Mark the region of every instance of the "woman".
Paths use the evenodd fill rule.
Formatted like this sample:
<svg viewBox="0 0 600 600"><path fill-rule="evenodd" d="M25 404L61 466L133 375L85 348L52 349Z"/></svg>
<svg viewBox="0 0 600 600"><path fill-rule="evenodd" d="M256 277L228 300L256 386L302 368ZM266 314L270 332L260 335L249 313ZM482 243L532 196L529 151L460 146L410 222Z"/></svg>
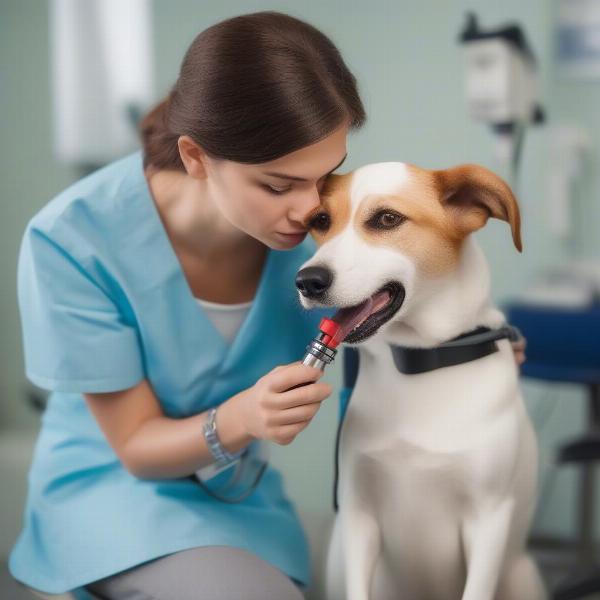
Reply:
<svg viewBox="0 0 600 600"><path fill-rule="evenodd" d="M281 13L265 12L230 18L201 32L188 49L172 92L141 122L143 149L111 164L69 187L44 207L28 224L21 247L18 280L27 377L51 392L35 449L22 531L8 563L13 577L31 587L51 594L73 590L82 598L87 590L102 598L299 599L310 578L307 540L278 470L268 465L254 491L237 504L218 501L194 474L219 458L225 463L259 454L263 440L287 445L306 427L332 388L317 381L321 372L298 361L322 314L303 312L293 287L297 268L314 252L309 239L302 243L324 179L345 160L347 131L361 126L366 117L353 78L332 42L314 27Z"/></svg>

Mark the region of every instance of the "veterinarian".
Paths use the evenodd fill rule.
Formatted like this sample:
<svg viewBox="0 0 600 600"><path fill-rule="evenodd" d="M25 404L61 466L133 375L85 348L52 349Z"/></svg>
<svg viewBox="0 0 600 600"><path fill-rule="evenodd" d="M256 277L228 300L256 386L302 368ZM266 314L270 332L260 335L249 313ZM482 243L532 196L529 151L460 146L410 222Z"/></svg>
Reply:
<svg viewBox="0 0 600 600"><path fill-rule="evenodd" d="M34 384L51 391L34 452L22 531L10 555L9 570L18 581L48 594L68 592L84 599L88 590L105 599L299 599L311 579L308 541L278 470L268 465L254 491L240 502L226 503L207 492L194 474L213 463L227 464L258 451L262 441L289 444L309 423L332 388L319 380L321 372L298 361L321 316L301 310L294 285L297 268L314 252L310 239L304 240L324 179L345 160L347 132L364 124L365 114L354 79L331 41L314 27L281 13L263 12L232 18L206 29L192 42L170 94L140 123L143 149L110 164L64 190L31 219L23 236L18 268L18 286L27 376Z"/></svg>

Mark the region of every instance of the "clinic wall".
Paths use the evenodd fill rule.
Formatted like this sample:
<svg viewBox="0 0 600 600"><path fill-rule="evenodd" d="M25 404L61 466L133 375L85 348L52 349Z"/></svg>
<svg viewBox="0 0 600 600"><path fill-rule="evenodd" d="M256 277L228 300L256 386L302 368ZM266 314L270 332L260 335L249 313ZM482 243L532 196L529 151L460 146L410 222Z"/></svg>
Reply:
<svg viewBox="0 0 600 600"><path fill-rule="evenodd" d="M38 415L26 404L24 393L28 386L24 380L20 324L18 318L16 291L16 266L18 247L26 222L53 195L70 183L74 174L54 161L51 146L51 109L49 92L48 33L47 3L39 0L3 0L0 4L0 204L1 208L0 229L0 320L2 332L0 336L0 428L30 428L37 425Z"/></svg>
<svg viewBox="0 0 600 600"><path fill-rule="evenodd" d="M554 73L552 88L554 96L553 100L554 118L559 122L580 127L590 136L591 146L582 164L582 178L575 184L572 204L573 226L575 234L571 240L560 243L566 253L587 259L600 257L600 171L598 167L600 163L600 77L597 81L576 80L565 78L557 69Z"/></svg>
<svg viewBox="0 0 600 600"><path fill-rule="evenodd" d="M438 169L464 162L478 162L503 175L503 167L493 160L493 138L487 127L471 121L466 115L463 97L461 52L456 40L468 8L478 12L483 27L491 27L517 16L524 26L542 65L541 79L542 99L550 115L571 113L571 102L578 101L578 115L598 130L600 123L592 102L584 99L570 86L561 87L555 96L551 63L553 6L544 0L492 2L476 1L365 2L359 1L305 2L300 9L297 2L220 1L199 3L195 0L158 1L154 3L158 96L164 95L175 79L185 49L200 30L223 18L256 10L275 9L306 19L332 37L359 81L359 87L369 118L364 130L350 135L346 171L368 162L400 160ZM25 384L15 288L17 248L26 222L45 202L77 176L55 162L52 155L49 94L47 4L38 0L4 0L0 7L0 181L2 202L0 274L2 278L0 312L4 335L0 336L0 428L36 429L40 417L27 407L22 395ZM560 260L564 250L545 229L545 189L548 166L546 128L529 130L523 150L520 178L516 190L522 206L524 251L521 255L513 248L507 224L493 220L477 235L489 259L493 280L493 294L498 302L515 294L528 282L536 269ZM321 513L330 512L337 399L341 371L339 362L324 376L337 390L325 403L309 427L290 446L273 446L274 462L283 470L289 494L306 510ZM535 525L541 531L566 535L572 531L573 473L565 471L549 478L553 444L581 427L582 396L577 388L554 388L550 405L546 387L525 385L527 402L535 421L539 421L544 483L548 492ZM598 253L600 244L590 225L586 225L585 251ZM598 181L591 178L584 184L598 196ZM597 209L582 207L582 222Z"/></svg>

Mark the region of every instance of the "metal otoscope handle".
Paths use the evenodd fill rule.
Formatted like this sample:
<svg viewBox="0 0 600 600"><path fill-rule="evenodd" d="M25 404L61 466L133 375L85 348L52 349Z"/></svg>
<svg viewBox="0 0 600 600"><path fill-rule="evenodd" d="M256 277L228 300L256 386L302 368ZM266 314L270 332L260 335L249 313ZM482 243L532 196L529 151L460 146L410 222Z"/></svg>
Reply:
<svg viewBox="0 0 600 600"><path fill-rule="evenodd" d="M305 354L302 361L303 364L317 368L324 371L326 366L333 361L337 353L337 346L339 342L336 337L340 327L338 323L330 319L323 318L319 324L320 334L316 337L307 345ZM307 385L307 383L303 383L292 387L290 390Z"/></svg>

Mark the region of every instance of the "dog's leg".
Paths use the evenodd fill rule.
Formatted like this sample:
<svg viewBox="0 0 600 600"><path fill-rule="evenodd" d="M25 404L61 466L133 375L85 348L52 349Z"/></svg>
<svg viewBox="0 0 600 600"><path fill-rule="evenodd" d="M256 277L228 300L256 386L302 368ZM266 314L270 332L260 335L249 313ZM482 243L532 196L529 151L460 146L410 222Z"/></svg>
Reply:
<svg viewBox="0 0 600 600"><path fill-rule="evenodd" d="M522 598L527 598L527 600L547 600L547 594L544 583L537 566L531 557L528 554L524 553L519 556L514 558L507 564L504 572L499 582L498 591L496 600L519 600Z"/></svg>
<svg viewBox="0 0 600 600"><path fill-rule="evenodd" d="M494 600L500 575L503 569L508 534L514 511L514 499L506 499L501 501L499 505L490 510L485 510L475 516L466 519L462 528L462 534L466 557L467 577L462 600Z"/></svg>
<svg viewBox="0 0 600 600"><path fill-rule="evenodd" d="M343 499L349 504L343 516L343 533L345 565L347 600L369 600L371 583L376 563L380 553L381 543L381 535L379 526L374 516L363 508L359 508L356 504L348 502L348 498Z"/></svg>
<svg viewBox="0 0 600 600"><path fill-rule="evenodd" d="M341 521L339 515L335 517L331 533L328 550L325 575L326 575L325 587L327 600L346 600L344 566L344 558Z"/></svg>

